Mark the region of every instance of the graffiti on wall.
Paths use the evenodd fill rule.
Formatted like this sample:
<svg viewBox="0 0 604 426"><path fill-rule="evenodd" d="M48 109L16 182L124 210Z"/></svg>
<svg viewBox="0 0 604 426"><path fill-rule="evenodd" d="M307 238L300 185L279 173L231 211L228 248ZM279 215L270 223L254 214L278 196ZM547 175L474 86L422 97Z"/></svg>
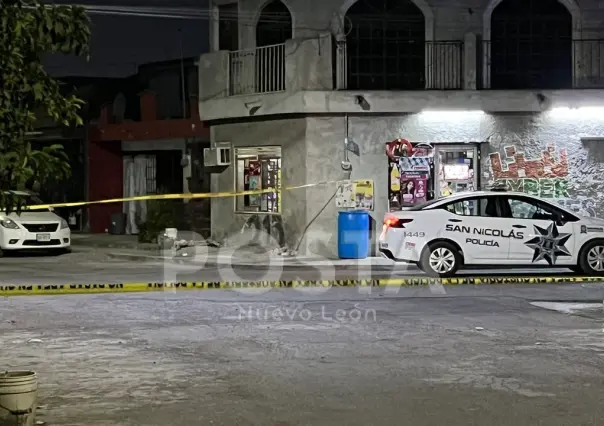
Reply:
<svg viewBox="0 0 604 426"><path fill-rule="evenodd" d="M596 217L602 206L591 196L589 188L579 188L571 186L568 161L568 154L566 149L556 150L553 146L549 146L533 158L526 158L526 154L516 146L510 145L503 148L504 154L503 159L500 153L496 152L489 155L489 164L491 171L491 183L504 183L508 191L521 192L545 198L550 198L557 203L578 214L589 217Z"/></svg>
<svg viewBox="0 0 604 426"><path fill-rule="evenodd" d="M509 191L522 192L532 195L545 198L564 199L569 198L568 167L568 158L566 149L562 149L557 152L553 146L549 146L536 158L525 158L525 153L514 146L505 146L503 159L499 152L491 153L489 159L494 183L504 183Z"/></svg>
<svg viewBox="0 0 604 426"><path fill-rule="evenodd" d="M577 199L561 199L557 201L560 205L580 215L588 217L597 217L597 206L598 204L595 199L587 197L582 197Z"/></svg>

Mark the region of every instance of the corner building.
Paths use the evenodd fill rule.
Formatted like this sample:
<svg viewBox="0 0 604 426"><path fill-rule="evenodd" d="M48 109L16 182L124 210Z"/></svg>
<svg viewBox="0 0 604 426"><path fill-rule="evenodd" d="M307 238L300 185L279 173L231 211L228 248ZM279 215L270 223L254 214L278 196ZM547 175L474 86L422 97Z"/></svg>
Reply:
<svg viewBox="0 0 604 426"><path fill-rule="evenodd" d="M212 199L212 231L218 238L236 234L248 220L282 222L285 242L304 253L335 257L337 250L337 206L332 197L337 189L335 183L288 190L284 188L314 183L350 179L373 179L374 241L377 237L386 211L457 191L484 188L498 181L509 188L550 198L586 215L604 216L604 88L604 11L595 0L395 0L241 0L237 2L215 0L212 8L211 51L199 60L200 118L209 123L212 142L232 146L232 163L212 175L212 192L238 191L270 187L282 188L274 194ZM433 158L415 178L411 170L397 169L401 160L386 154L408 146L397 139L405 139L424 157ZM352 171L343 170L342 161L350 162ZM411 188L423 187L420 197Z"/></svg>

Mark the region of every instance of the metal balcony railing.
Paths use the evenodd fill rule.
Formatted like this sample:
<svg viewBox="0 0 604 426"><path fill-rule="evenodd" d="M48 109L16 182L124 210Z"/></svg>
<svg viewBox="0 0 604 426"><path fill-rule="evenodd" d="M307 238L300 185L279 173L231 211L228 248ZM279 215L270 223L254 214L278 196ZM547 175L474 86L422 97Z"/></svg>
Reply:
<svg viewBox="0 0 604 426"><path fill-rule="evenodd" d="M604 40L598 39L588 39L584 40L577 40L573 41L573 88L604 88Z"/></svg>
<svg viewBox="0 0 604 426"><path fill-rule="evenodd" d="M412 46L408 51L396 49L392 52L384 51L378 54L373 52L369 55L365 55L360 51L351 50L349 44L342 40L335 43L334 74L336 90L458 90L463 88L463 62L464 58L463 41L430 41L416 47Z"/></svg>
<svg viewBox="0 0 604 426"><path fill-rule="evenodd" d="M508 43L501 41L484 41L478 51L478 79L479 87L483 89L506 90L539 89L604 88L604 40L568 40L564 41L554 40L527 40L521 43Z"/></svg>
<svg viewBox="0 0 604 426"><path fill-rule="evenodd" d="M229 96L278 92L285 90L285 43L251 49L235 51L229 52Z"/></svg>
<svg viewBox="0 0 604 426"><path fill-rule="evenodd" d="M463 74L464 70L463 63L464 58L462 41L435 41L433 42L426 42L426 89L433 89L442 90L463 88Z"/></svg>

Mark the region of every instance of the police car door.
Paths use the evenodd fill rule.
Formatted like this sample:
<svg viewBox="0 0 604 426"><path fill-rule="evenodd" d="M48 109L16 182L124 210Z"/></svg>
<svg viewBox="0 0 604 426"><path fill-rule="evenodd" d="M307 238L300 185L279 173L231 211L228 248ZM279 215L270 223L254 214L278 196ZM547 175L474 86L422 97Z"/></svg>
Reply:
<svg viewBox="0 0 604 426"><path fill-rule="evenodd" d="M516 236L522 238L514 238L510 240L510 249L509 258L514 264L557 265L565 265L577 263L574 254L575 236L572 222L565 222L557 220L563 212L547 203L543 203L533 198L513 195L505 195L502 207L505 215L509 217L510 224L516 232Z"/></svg>
<svg viewBox="0 0 604 426"><path fill-rule="evenodd" d="M496 196L483 196L481 197L469 197L454 201L444 206L444 210L448 212L445 222L443 237L457 242L462 249L466 262L484 264L497 260L499 263L507 261L507 257L509 250L509 241L505 228L509 220L501 217Z"/></svg>

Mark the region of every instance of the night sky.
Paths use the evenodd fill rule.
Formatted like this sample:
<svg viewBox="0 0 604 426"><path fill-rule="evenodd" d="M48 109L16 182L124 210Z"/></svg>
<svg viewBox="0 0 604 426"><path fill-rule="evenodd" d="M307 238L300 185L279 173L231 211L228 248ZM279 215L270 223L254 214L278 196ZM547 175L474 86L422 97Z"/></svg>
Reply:
<svg viewBox="0 0 604 426"><path fill-rule="evenodd" d="M45 63L48 71L56 77L74 76L97 77L124 77L136 73L137 65L146 63L181 58L181 33L183 37L183 49L185 57L197 56L208 50L209 29L207 20L203 17L192 20L91 14L92 24L91 58L89 62L82 58L71 57L56 55L46 58ZM88 0L79 2L79 4L133 6L149 7L154 6L196 8L207 11L208 0L180 0L176 1L160 0L99 0L95 1ZM69 3L67 0L55 3Z"/></svg>

